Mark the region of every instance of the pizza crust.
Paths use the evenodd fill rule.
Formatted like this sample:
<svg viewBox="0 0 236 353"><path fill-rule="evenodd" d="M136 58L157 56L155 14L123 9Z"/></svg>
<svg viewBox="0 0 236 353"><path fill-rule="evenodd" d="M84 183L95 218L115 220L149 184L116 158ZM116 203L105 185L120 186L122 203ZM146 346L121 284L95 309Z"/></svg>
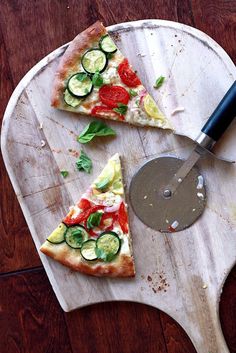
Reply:
<svg viewBox="0 0 236 353"><path fill-rule="evenodd" d="M61 106L61 97L63 96L63 92L65 88L65 81L70 71L78 71L74 69L77 67L81 57L84 51L92 47L94 43L97 43L102 36L108 32L101 22L97 21L93 25L89 27L84 31L77 35L73 41L72 41L63 55L60 61L54 80L51 99L51 106L58 108Z"/></svg>
<svg viewBox="0 0 236 353"><path fill-rule="evenodd" d="M100 277L135 277L135 271L133 257L129 255L123 254L118 254L116 258L111 263L98 261L93 261L89 262L84 260L80 254L80 250L70 248L66 243L59 244L55 245L50 243L47 241L41 246L40 250L46 255L49 256L55 260L59 262L65 266L70 268L73 270L90 275Z"/></svg>

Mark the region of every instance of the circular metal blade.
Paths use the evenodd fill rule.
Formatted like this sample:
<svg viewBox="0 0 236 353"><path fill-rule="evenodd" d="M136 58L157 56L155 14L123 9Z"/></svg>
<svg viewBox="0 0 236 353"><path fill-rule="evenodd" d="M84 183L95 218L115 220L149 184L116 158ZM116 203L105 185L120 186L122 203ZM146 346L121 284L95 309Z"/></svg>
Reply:
<svg viewBox="0 0 236 353"><path fill-rule="evenodd" d="M131 203L135 213L141 221L150 227L161 232L170 232L183 230L193 224L202 213L205 207L206 201L206 195L205 186L199 183L199 173L195 166L183 180L173 195L169 198L162 195L166 185L167 185L184 162L183 160L172 157L161 157L150 161L143 165L140 169L134 176L131 182L129 194Z"/></svg>

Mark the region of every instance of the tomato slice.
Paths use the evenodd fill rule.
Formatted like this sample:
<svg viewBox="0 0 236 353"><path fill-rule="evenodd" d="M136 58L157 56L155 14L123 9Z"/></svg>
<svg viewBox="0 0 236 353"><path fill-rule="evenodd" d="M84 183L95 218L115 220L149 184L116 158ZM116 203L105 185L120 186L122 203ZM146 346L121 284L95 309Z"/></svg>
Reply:
<svg viewBox="0 0 236 353"><path fill-rule="evenodd" d="M104 85L99 90L99 96L102 103L112 108L116 108L118 107L118 103L121 103L127 105L130 97L129 93L128 93L124 87L120 86Z"/></svg>
<svg viewBox="0 0 236 353"><path fill-rule="evenodd" d="M102 117L102 118L107 115L107 116L115 118L120 118L118 119L124 120L124 117L116 112L111 108L106 106L96 106L92 108L91 115L98 117Z"/></svg>
<svg viewBox="0 0 236 353"><path fill-rule="evenodd" d="M91 203L86 199L84 199L82 198L79 203L78 206L81 210L86 210L90 208L91 207Z"/></svg>
<svg viewBox="0 0 236 353"><path fill-rule="evenodd" d="M136 87L142 83L136 74L131 68L127 59L126 58L119 64L118 69L118 73L123 83L127 85L129 87Z"/></svg>
<svg viewBox="0 0 236 353"><path fill-rule="evenodd" d="M128 233L128 217L127 212L125 207L124 202L122 202L119 209L118 214L118 220L121 228L124 233Z"/></svg>
<svg viewBox="0 0 236 353"><path fill-rule="evenodd" d="M66 225L70 226L74 225L79 224L82 222L85 222L86 224L87 219L91 213L93 213L99 210L104 209L105 206L99 205L94 205L96 206L92 206L91 208L84 211L80 213L77 217L73 218L72 219L70 213L63 221Z"/></svg>

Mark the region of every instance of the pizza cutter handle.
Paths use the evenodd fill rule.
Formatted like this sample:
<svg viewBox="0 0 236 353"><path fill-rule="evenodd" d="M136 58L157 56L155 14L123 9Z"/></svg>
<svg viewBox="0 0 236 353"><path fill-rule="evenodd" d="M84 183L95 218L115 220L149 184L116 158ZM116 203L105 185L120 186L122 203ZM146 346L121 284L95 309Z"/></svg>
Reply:
<svg viewBox="0 0 236 353"><path fill-rule="evenodd" d="M236 81L235 81L223 98L202 129L201 132L212 140L211 146L202 146L209 149L214 145L214 143L221 137L236 115Z"/></svg>

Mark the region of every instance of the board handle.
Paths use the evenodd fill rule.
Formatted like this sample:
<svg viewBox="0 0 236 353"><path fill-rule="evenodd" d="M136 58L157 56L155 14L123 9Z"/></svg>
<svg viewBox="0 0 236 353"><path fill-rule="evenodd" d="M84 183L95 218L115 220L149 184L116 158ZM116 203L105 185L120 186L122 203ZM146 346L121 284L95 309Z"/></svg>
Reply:
<svg viewBox="0 0 236 353"><path fill-rule="evenodd" d="M201 133L196 140L197 143L201 145L201 146L210 150L223 134L235 117L236 115L236 80L227 92L205 124L201 130Z"/></svg>

